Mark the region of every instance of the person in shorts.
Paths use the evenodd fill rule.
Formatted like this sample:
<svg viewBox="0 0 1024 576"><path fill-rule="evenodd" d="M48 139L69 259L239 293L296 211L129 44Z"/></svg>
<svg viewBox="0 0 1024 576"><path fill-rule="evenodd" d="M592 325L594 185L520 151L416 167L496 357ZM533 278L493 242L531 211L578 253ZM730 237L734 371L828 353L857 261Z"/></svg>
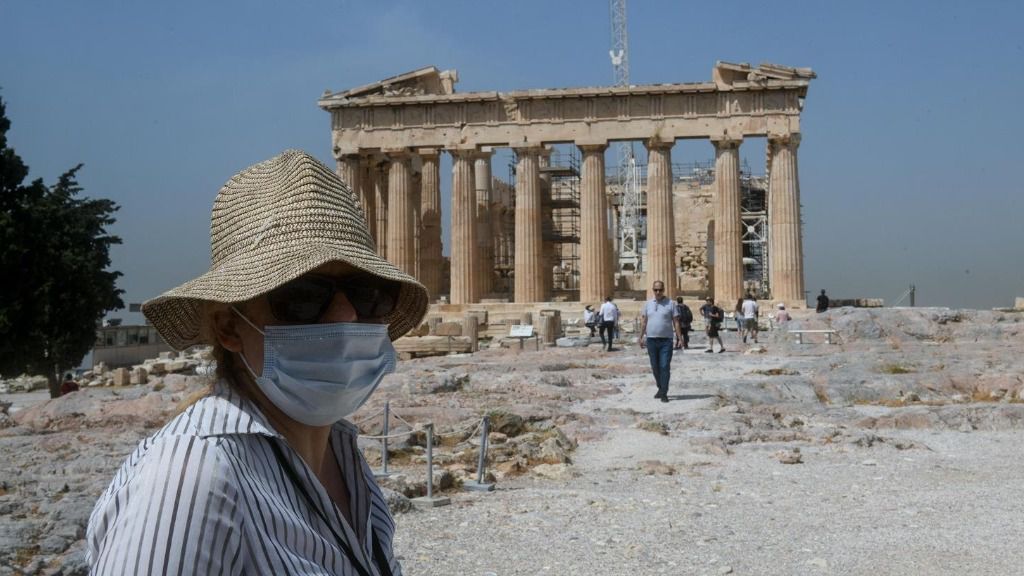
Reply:
<svg viewBox="0 0 1024 576"><path fill-rule="evenodd" d="M757 338L758 334L758 321L759 307L755 298L752 294L748 294L742 303L741 310L744 323L743 342L746 343L748 336L753 338L754 343L758 342Z"/></svg>
<svg viewBox="0 0 1024 576"><path fill-rule="evenodd" d="M724 311L719 307L715 305L713 297L707 297L705 305L701 307L701 312L705 322L708 339L708 347L705 353L713 353L714 341L717 340L720 347L719 354L725 351L724 344L720 336L721 326L724 319Z"/></svg>

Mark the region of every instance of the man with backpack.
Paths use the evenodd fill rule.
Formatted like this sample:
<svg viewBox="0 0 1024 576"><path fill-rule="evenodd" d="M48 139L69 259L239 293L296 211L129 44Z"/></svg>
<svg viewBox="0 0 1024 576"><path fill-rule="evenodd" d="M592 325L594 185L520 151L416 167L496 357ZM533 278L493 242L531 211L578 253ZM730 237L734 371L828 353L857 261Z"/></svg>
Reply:
<svg viewBox="0 0 1024 576"><path fill-rule="evenodd" d="M683 340L683 345L682 347L684 350L689 348L689 333L691 332L693 319L692 311L685 305L683 297L680 296L676 298L676 306L678 314L678 319Z"/></svg>

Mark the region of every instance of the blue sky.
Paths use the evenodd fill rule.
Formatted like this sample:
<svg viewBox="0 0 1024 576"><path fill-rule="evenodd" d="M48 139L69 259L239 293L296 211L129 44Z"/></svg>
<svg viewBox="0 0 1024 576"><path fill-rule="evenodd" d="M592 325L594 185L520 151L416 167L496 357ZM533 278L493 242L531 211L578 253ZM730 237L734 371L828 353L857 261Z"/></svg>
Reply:
<svg viewBox="0 0 1024 576"><path fill-rule="evenodd" d="M13 124L9 140L36 175L51 183L67 168L84 161L80 179L88 195L112 198L122 206L113 231L125 240L113 255L128 301L138 302L202 273L209 264L209 210L218 188L236 171L289 147L303 148L331 163L328 116L315 105L324 89L341 90L430 64L460 71L459 91L609 85L609 3L533 1L333 2L190 2L156 3L0 0L0 91ZM806 99L800 155L807 289L825 288L836 297L898 297L911 282L918 286L918 304L969 307L1007 306L1024 293L1024 185L1019 175L1024 127L1019 101L1024 89L1024 2L669 2L633 0L629 4L631 80L635 83L708 81L715 60L776 63L812 67L818 74ZM710 142L684 142L672 151L675 162L710 159ZM753 168L763 165L764 141L745 142L741 152ZM505 175L508 168L495 164L495 175Z"/></svg>

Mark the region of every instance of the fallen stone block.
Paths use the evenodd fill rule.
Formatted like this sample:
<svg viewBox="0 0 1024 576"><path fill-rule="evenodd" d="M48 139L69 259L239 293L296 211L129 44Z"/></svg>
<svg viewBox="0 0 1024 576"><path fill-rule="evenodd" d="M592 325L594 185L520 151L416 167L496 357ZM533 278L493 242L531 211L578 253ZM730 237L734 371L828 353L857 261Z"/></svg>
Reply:
<svg viewBox="0 0 1024 576"><path fill-rule="evenodd" d="M561 337L556 340L556 346L565 348L582 347L590 346L591 340L589 336L579 336L577 337Z"/></svg>
<svg viewBox="0 0 1024 576"><path fill-rule="evenodd" d="M118 368L113 371L113 386L127 386L131 384L130 377L130 371L126 368Z"/></svg>
<svg viewBox="0 0 1024 576"><path fill-rule="evenodd" d="M131 371L130 381L132 385L137 385L146 384L148 380L148 373L146 369L142 367L137 367Z"/></svg>
<svg viewBox="0 0 1024 576"><path fill-rule="evenodd" d="M462 336L463 331L461 323L453 322L443 322L436 327L435 334L438 336Z"/></svg>
<svg viewBox="0 0 1024 576"><path fill-rule="evenodd" d="M177 360L166 363L165 367L166 371L171 373L183 371L188 367L188 363L183 360Z"/></svg>

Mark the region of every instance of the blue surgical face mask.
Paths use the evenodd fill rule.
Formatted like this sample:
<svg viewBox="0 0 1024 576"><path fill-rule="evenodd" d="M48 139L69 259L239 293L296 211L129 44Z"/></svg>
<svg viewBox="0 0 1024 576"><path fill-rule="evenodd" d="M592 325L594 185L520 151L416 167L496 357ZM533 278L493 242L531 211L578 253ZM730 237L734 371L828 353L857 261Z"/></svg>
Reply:
<svg viewBox="0 0 1024 576"><path fill-rule="evenodd" d="M262 331L237 310L233 308L238 315L264 336L264 361L261 375L257 375L248 364L244 354L240 354L243 363L267 398L292 419L310 426L327 426L358 410L377 387L384 375L395 371L396 354L388 335L388 326L383 324L335 323L303 325L267 326Z"/></svg>

